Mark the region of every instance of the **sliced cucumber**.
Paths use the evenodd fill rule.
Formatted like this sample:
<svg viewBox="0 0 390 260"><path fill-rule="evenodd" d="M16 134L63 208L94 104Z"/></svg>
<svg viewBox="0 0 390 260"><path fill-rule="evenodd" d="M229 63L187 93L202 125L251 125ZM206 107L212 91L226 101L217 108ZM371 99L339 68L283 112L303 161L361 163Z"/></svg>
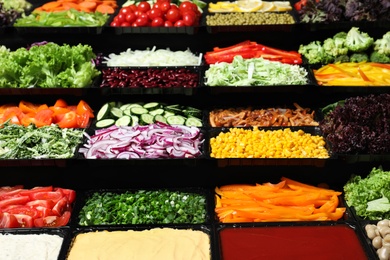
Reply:
<svg viewBox="0 0 390 260"><path fill-rule="evenodd" d="M112 107L110 111L111 115L116 118L119 118L123 116L123 112L120 108L116 107Z"/></svg>
<svg viewBox="0 0 390 260"><path fill-rule="evenodd" d="M154 122L154 116L150 114L146 113L141 115L140 114L140 119L139 123L142 125L146 125L153 124Z"/></svg>
<svg viewBox="0 0 390 260"><path fill-rule="evenodd" d="M168 124L173 125L184 125L186 121L186 118L182 116L178 115L172 115L174 116L170 116L166 118Z"/></svg>
<svg viewBox="0 0 390 260"><path fill-rule="evenodd" d="M167 120L163 115L157 114L158 115L154 115L154 119L153 120L154 122L158 122L167 123Z"/></svg>
<svg viewBox="0 0 390 260"><path fill-rule="evenodd" d="M96 117L96 120L99 121L103 119L109 118L110 116L110 111L112 107L110 103L105 103L99 110Z"/></svg>
<svg viewBox="0 0 390 260"><path fill-rule="evenodd" d="M131 125L132 118L130 116L126 115L125 115L121 117L116 120L115 123L116 126L127 126Z"/></svg>
<svg viewBox="0 0 390 260"><path fill-rule="evenodd" d="M131 125L131 126L135 126L139 124L139 117L135 115L131 115L132 120Z"/></svg>
<svg viewBox="0 0 390 260"><path fill-rule="evenodd" d="M149 110L149 111L157 109L161 107L161 105L157 102L150 102L145 104L144 103L143 107Z"/></svg>
<svg viewBox="0 0 390 260"><path fill-rule="evenodd" d="M128 107L129 105L130 107L130 103L125 103L127 104L123 104L123 105L119 107L122 111L125 111Z"/></svg>
<svg viewBox="0 0 390 260"><path fill-rule="evenodd" d="M163 115L165 111L165 110L161 108L157 108L159 109L156 109L149 111L150 114L155 115Z"/></svg>
<svg viewBox="0 0 390 260"><path fill-rule="evenodd" d="M103 119L99 121L96 122L95 126L98 128L106 128L111 126L115 124L115 119L109 118L107 119Z"/></svg>
<svg viewBox="0 0 390 260"><path fill-rule="evenodd" d="M135 106L136 107L132 107L130 110L131 114L138 115L147 114L149 112L146 108Z"/></svg>
<svg viewBox="0 0 390 260"><path fill-rule="evenodd" d="M186 119L185 124L186 126L190 126L201 127L203 126L202 120L198 118L194 117L190 117Z"/></svg>

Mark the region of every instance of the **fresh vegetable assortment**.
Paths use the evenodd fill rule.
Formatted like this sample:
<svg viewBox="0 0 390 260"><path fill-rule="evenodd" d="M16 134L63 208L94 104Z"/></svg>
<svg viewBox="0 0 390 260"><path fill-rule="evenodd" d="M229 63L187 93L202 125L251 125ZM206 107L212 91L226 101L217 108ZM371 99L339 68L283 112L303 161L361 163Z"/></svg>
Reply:
<svg viewBox="0 0 390 260"><path fill-rule="evenodd" d="M390 218L390 171L386 171L380 166L378 167L374 167L366 177L361 176L356 174L352 174L347 182L343 187L345 200L348 206L353 207L358 217L367 220L381 220Z"/></svg>
<svg viewBox="0 0 390 260"><path fill-rule="evenodd" d="M93 111L86 101L80 100L77 105L68 105L66 101L62 99L58 99L54 104L50 106L46 104L37 104L23 100L20 101L18 105L11 104L7 104L0 106L0 124L5 124L5 123L22 125L25 126L32 124L37 127L48 126L54 124L58 125L61 128L85 128L89 126L91 120L94 116Z"/></svg>
<svg viewBox="0 0 390 260"><path fill-rule="evenodd" d="M79 225L83 226L100 225L149 224L203 224L207 219L206 199L205 194L187 191L155 190L138 190L132 191L117 192L113 191L101 192L95 192L87 198L79 214Z"/></svg>
<svg viewBox="0 0 390 260"><path fill-rule="evenodd" d="M65 226L69 223L73 205L76 197L76 193L73 189L49 186L39 186L29 189L26 188L22 185L17 185L15 186L6 186L0 187L0 228L33 228L60 227Z"/></svg>
<svg viewBox="0 0 390 260"><path fill-rule="evenodd" d="M231 63L235 56L241 56L246 59L251 58L257 58L261 57L268 60L277 61L288 64L302 64L301 54L296 51L287 51L263 45L253 41L247 40L231 46L225 47L214 47L212 51L209 51L205 53L204 57L207 64L213 64L221 62L226 62Z"/></svg>
<svg viewBox="0 0 390 260"><path fill-rule="evenodd" d="M62 45L52 42L45 42L41 44L34 44L29 47L21 47L13 51L7 48L2 48L0 54L0 64L2 64L0 71L0 88L30 88L34 87L45 88L83 88L91 86L94 80L100 73L94 62L96 55L90 45L81 44L75 45L62 44Z"/></svg>
<svg viewBox="0 0 390 260"><path fill-rule="evenodd" d="M58 125L43 126L38 128L33 124L28 125L27 127L15 124L11 124L5 123L0 129L0 159L66 159L74 157L77 146L82 143L83 133L84 130L80 129L66 128L59 128Z"/></svg>
<svg viewBox="0 0 390 260"><path fill-rule="evenodd" d="M109 24L114 27L167 27L199 26L202 13L194 2L190 1L184 1L177 4L171 2L171 0L160 0L151 4L147 1L142 1L121 7L118 14L113 19L113 21Z"/></svg>
<svg viewBox="0 0 390 260"><path fill-rule="evenodd" d="M79 153L83 155L85 159L134 159L147 158L151 159L174 158L196 158L202 156L201 147L204 141L204 136L200 129L192 126L190 127L182 125L170 125L160 122L142 126L141 125L131 126L118 126L114 125L107 128L96 129L93 134L84 133L87 139L79 149Z"/></svg>
<svg viewBox="0 0 390 260"><path fill-rule="evenodd" d="M215 198L216 202L215 211L220 222L225 223L248 222L301 221L336 221L343 218L346 208L340 205L338 197L342 194L342 192L315 186L296 181L286 177L282 177L280 182L275 184L269 182L265 183L252 185L246 184L231 184L215 188Z"/></svg>

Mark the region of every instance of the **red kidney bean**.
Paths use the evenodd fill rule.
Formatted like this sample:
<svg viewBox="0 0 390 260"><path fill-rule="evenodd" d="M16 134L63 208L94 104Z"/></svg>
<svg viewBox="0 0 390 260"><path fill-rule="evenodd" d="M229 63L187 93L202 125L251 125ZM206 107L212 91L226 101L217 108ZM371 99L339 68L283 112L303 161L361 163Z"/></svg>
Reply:
<svg viewBox="0 0 390 260"><path fill-rule="evenodd" d="M129 87L130 88L154 88L158 87L162 88L181 87L192 88L198 86L199 82L199 75L198 71L185 68L181 68L177 69L173 68L159 68L137 69L113 68L106 68L102 70L102 79L100 87L121 88Z"/></svg>

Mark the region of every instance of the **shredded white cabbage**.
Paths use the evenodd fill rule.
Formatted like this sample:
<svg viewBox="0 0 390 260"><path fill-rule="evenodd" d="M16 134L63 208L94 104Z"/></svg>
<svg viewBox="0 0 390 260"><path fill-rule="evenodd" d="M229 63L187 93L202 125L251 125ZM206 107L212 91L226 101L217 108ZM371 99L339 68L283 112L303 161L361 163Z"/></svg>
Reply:
<svg viewBox="0 0 390 260"><path fill-rule="evenodd" d="M105 57L103 63L110 67L124 67L153 66L199 66L202 61L202 54L197 55L191 52L189 48L183 51L171 51L169 48L165 49L157 49L155 45L152 49L148 48L144 50L133 50L129 48L125 51L118 54L112 53Z"/></svg>

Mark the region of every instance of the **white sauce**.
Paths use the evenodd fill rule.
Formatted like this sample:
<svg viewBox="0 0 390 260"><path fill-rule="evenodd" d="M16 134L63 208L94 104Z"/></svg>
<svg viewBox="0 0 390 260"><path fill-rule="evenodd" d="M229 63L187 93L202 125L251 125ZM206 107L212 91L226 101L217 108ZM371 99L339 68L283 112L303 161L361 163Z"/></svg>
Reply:
<svg viewBox="0 0 390 260"><path fill-rule="evenodd" d="M57 260L59 255L60 250L63 242L63 237L58 235L42 234L0 234L0 260Z"/></svg>

